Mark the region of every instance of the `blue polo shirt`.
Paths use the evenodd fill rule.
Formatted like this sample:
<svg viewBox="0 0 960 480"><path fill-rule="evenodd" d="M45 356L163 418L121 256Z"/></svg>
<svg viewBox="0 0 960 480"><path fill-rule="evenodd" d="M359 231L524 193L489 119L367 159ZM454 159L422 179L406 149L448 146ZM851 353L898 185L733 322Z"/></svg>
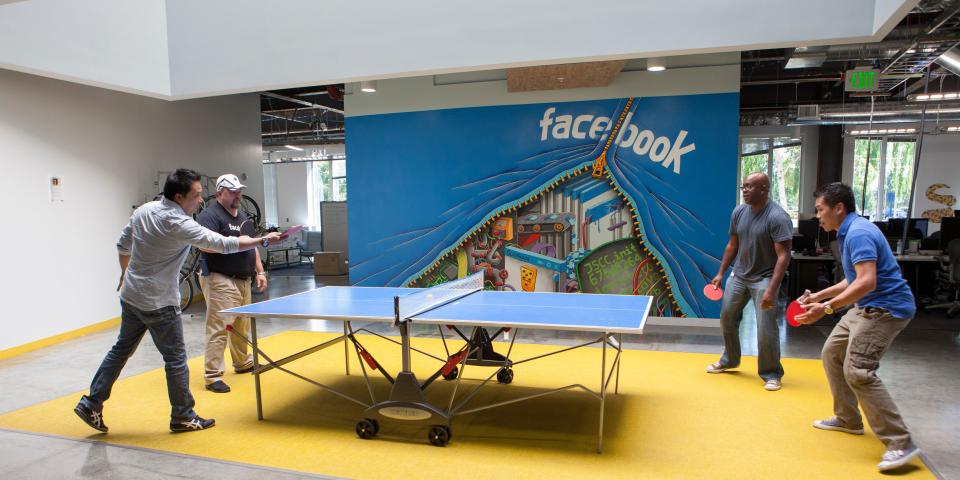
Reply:
<svg viewBox="0 0 960 480"><path fill-rule="evenodd" d="M911 291L904 278L886 239L882 233L874 224L855 213L849 213L839 228L837 237L840 244L843 270L848 283L852 283L856 278L855 264L866 261L876 261L876 288L855 303L860 307L874 307L886 309L896 318L912 319L916 312L915 302Z"/></svg>

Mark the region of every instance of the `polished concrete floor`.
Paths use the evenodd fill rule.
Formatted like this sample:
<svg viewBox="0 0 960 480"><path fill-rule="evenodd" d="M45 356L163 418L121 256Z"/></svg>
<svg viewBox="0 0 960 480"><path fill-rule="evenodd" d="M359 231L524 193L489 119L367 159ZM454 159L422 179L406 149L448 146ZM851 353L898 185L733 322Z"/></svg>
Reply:
<svg viewBox="0 0 960 480"><path fill-rule="evenodd" d="M880 374L893 394L928 463L941 478L960 480L960 457L957 453L960 442L960 340L957 336L957 327L944 331L943 325L952 325L940 318L920 316L901 334L883 361ZM78 478L143 479L176 477L238 480L249 478L324 478L313 475L221 461L21 432L0 430L0 478ZM0 362L0 414L86 389L103 356L114 342L116 331L109 330L59 344ZM721 354L722 338L718 328L649 326L644 336L624 336L625 348ZM817 358L830 326L781 328L782 356L797 358ZM254 297L255 301L310 289L323 284L347 284L344 277L309 277L273 276L268 292ZM257 322L261 336L288 330L341 331L341 323L321 321L272 321L267 319ZM185 339L189 357L203 355L203 312L201 304L184 313ZM162 361L148 335L123 371L125 377L162 367ZM541 331L522 335L521 341L563 344L578 342L583 336L570 332ZM741 329L745 355L756 353L755 327L748 310ZM413 330L414 335L435 336L437 329L422 327ZM393 333L388 325L369 325L374 332ZM775 394L789 393L789 375L787 371L783 391ZM198 412L202 415L216 416L216 412ZM828 406L824 405L824 414L829 415Z"/></svg>

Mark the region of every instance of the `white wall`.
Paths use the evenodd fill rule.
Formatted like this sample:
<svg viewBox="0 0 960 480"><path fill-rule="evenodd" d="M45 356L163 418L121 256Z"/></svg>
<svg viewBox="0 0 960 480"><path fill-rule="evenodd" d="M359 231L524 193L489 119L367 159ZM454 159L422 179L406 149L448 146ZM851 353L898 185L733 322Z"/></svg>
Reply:
<svg viewBox="0 0 960 480"><path fill-rule="evenodd" d="M164 125L166 140L161 149L157 150L151 159L157 170L168 172L176 168L186 166L204 174L215 178L225 173L232 173L240 176L246 188L244 193L253 198L264 210L262 152L259 96L253 93L233 96L208 98L186 101L160 102L158 107L165 118L176 118L176 121ZM213 190L207 190L204 195L214 194ZM154 187L158 192L162 185L162 179L159 186Z"/></svg>
<svg viewBox="0 0 960 480"><path fill-rule="evenodd" d="M285 228L295 225L301 224L305 225L309 223L307 195L309 162L293 162L291 163L276 164L278 221L281 228Z"/></svg>
<svg viewBox="0 0 960 480"><path fill-rule="evenodd" d="M170 60L168 52L166 10L164 0L31 0L0 5L0 67L129 92L164 98L170 95Z"/></svg>
<svg viewBox="0 0 960 480"><path fill-rule="evenodd" d="M875 0L875 4L874 29L879 36L885 36L890 32L903 17L919 3L919 0L912 0L904 2L899 0Z"/></svg>
<svg viewBox="0 0 960 480"><path fill-rule="evenodd" d="M740 127L740 137L802 137L801 154L801 178L799 210L801 217L815 215L813 193L816 189L819 149L819 127L814 125L807 126L774 126ZM731 186L732 195L739 199L738 186Z"/></svg>
<svg viewBox="0 0 960 480"><path fill-rule="evenodd" d="M250 184L262 192L259 165L259 102L254 95L172 103L0 69L0 139L3 173L0 177L0 197L6 213L5 221L10 238L4 258L4 269L11 274L0 276L6 330L0 340L1 350L101 322L120 315L116 289L119 272L115 243L120 230L128 219L133 207L158 189L153 184L157 171L179 165L204 170L245 169L256 177ZM63 176L65 202L51 203L48 185L50 175Z"/></svg>

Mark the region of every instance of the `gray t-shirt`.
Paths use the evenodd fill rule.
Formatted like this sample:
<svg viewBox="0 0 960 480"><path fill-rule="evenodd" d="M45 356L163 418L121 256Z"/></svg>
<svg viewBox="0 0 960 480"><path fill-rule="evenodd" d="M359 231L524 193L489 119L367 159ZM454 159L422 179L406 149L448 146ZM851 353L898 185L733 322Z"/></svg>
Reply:
<svg viewBox="0 0 960 480"><path fill-rule="evenodd" d="M793 229L792 222L786 211L775 202L768 201L767 205L754 215L750 205L742 204L736 207L731 216L730 234L738 236L739 246L733 272L740 279L753 282L772 276L777 260L774 244L792 239Z"/></svg>

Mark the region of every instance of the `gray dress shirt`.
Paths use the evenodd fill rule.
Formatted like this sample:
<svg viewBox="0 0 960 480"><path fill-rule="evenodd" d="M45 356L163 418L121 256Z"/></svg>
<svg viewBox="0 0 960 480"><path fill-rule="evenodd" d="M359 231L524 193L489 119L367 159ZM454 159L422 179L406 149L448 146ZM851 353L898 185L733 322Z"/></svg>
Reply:
<svg viewBox="0 0 960 480"><path fill-rule="evenodd" d="M131 257L120 292L121 300L143 311L151 311L173 305L179 312L180 296L178 275L191 246L229 254L239 251L240 242L237 237L225 237L202 226L185 213L177 203L164 198L143 205L135 210L128 223L123 229L117 244L119 254Z"/></svg>

